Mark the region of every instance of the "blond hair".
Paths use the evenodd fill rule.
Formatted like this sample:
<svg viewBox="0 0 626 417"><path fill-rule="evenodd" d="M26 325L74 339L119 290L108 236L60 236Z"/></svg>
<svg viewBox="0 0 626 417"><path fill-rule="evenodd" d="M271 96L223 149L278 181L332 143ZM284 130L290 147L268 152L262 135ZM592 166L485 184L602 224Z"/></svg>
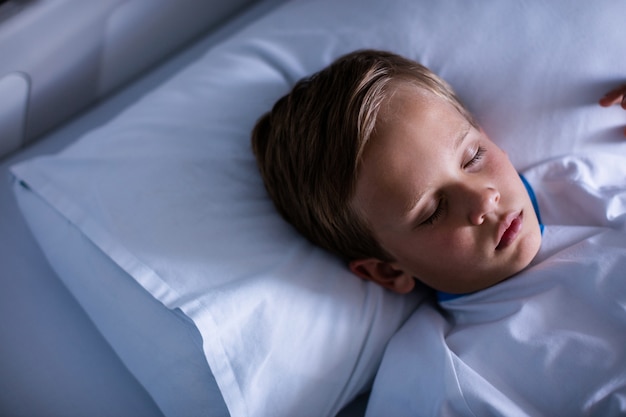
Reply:
<svg viewBox="0 0 626 417"><path fill-rule="evenodd" d="M394 260L378 242L365 221L352 207L360 162L365 148L373 135L379 111L399 83L405 82L431 92L449 102L475 126L474 120L447 83L419 63L389 52L372 50L359 50L341 57L324 69L298 82L289 93L277 101L271 110L259 119L252 133L253 150L268 193L282 216L312 242L348 260L374 258L387 261Z"/></svg>

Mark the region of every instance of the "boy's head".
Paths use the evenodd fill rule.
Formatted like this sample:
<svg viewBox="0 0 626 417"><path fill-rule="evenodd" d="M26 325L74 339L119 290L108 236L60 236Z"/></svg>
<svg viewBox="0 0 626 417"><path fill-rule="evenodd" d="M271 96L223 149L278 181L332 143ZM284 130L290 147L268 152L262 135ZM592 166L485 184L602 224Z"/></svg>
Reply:
<svg viewBox="0 0 626 417"><path fill-rule="evenodd" d="M338 59L328 67L299 83L256 123L252 137L253 148L267 189L281 214L311 241L347 259L353 272L398 292L409 292L413 287L415 278L436 289L451 292L468 292L485 288L503 280L527 266L538 250L540 239L538 222L523 184L505 154L486 137L446 83L420 64L388 52L367 50L354 52Z"/></svg>

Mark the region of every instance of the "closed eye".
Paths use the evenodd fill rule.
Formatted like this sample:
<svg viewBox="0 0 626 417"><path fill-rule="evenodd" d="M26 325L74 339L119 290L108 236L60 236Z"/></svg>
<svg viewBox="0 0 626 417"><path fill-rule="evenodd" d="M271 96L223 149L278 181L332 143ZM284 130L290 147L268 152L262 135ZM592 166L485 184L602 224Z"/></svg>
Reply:
<svg viewBox="0 0 626 417"><path fill-rule="evenodd" d="M487 150L483 146L479 146L471 159L464 166L465 169L470 168L476 165L484 156Z"/></svg>
<svg viewBox="0 0 626 417"><path fill-rule="evenodd" d="M443 215L444 211L444 200L440 199L434 212L425 220L420 224L420 226L431 225L433 224Z"/></svg>

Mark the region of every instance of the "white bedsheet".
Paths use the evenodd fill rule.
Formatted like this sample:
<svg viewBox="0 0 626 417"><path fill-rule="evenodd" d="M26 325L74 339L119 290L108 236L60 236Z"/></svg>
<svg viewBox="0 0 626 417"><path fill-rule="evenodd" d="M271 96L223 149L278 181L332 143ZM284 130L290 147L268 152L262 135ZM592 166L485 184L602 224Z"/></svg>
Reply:
<svg viewBox="0 0 626 417"><path fill-rule="evenodd" d="M579 157L566 157L539 165L524 174L534 186L545 228L541 250L529 268L508 280L489 289L441 303L442 311L434 304L422 305L389 343L372 392L367 415L416 416L615 416L626 413L626 145L622 153L617 155L594 153Z"/></svg>

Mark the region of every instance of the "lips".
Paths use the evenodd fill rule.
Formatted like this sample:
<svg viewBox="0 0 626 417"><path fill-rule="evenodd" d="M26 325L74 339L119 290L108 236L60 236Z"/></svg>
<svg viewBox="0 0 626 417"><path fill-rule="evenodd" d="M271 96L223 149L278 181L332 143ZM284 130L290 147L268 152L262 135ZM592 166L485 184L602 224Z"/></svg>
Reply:
<svg viewBox="0 0 626 417"><path fill-rule="evenodd" d="M496 250L501 250L512 244L518 236L522 228L523 222L523 212L514 212L506 215L506 216L499 224Z"/></svg>

